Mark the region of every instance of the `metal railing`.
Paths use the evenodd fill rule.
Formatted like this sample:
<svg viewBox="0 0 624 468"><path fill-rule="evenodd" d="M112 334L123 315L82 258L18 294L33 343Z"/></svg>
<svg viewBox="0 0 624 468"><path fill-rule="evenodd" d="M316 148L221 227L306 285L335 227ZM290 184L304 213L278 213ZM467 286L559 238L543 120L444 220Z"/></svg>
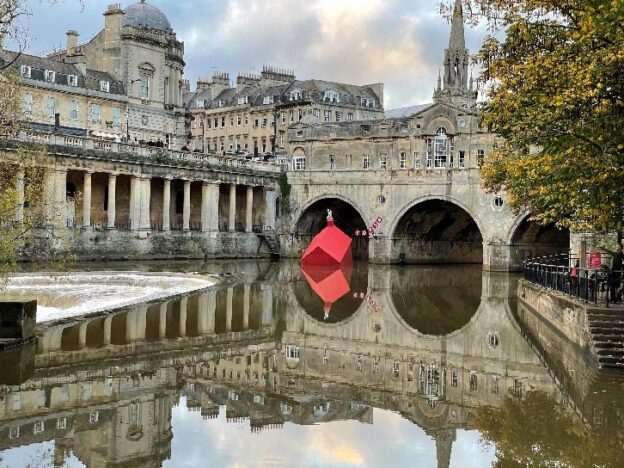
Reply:
<svg viewBox="0 0 624 468"><path fill-rule="evenodd" d="M605 263L599 268L587 268L579 266L579 258L568 254L560 254L526 260L523 264L523 273L526 280L546 288L560 292L584 301L608 306L615 303L622 303L623 290L622 283L624 276L624 270L612 270Z"/></svg>

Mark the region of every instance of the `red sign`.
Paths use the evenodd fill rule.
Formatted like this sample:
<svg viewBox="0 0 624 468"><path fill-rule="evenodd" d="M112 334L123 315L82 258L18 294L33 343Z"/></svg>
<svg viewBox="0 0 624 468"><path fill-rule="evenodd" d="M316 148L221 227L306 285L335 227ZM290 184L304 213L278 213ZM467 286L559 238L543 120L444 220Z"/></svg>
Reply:
<svg viewBox="0 0 624 468"><path fill-rule="evenodd" d="M589 266L590 268L594 268L596 269L601 267L602 263L602 256L600 252L591 252L589 256Z"/></svg>

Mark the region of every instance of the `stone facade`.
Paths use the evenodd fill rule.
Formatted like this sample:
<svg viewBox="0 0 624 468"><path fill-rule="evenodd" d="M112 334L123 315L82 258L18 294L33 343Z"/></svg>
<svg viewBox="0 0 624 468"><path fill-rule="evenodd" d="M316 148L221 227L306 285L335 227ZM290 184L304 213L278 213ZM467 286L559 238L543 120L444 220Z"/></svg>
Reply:
<svg viewBox="0 0 624 468"><path fill-rule="evenodd" d="M322 123L299 122L288 129L289 156L290 216L281 228L282 242L288 255L299 256L312 237L323 228L326 209L332 208L338 226L353 236L368 232L366 244L360 246L359 256L375 262L440 263L483 263L486 268L494 270L518 269L524 258L549 253L557 253L568 250L568 235L551 228L541 228L527 221L528 213L514 213L505 204L505 195L486 192L482 187L479 169L482 161L496 144L497 137L481 126L477 105L477 93L468 74L468 52L465 47L462 8L458 0L454 11L449 45L444 54L444 73L440 77L434 93L434 103L389 111L383 120Z"/></svg>
<svg viewBox="0 0 624 468"><path fill-rule="evenodd" d="M377 84L360 86L317 80L296 80L294 72L265 66L260 75L240 74L237 78L236 87L231 87L229 74L216 72L212 78L200 78L195 91L185 93L184 99L195 120L191 124L193 148L221 153L252 154L257 157L267 156L275 150L280 160L286 160L287 136L288 127L301 121L318 122L348 121L383 118L383 84Z"/></svg>

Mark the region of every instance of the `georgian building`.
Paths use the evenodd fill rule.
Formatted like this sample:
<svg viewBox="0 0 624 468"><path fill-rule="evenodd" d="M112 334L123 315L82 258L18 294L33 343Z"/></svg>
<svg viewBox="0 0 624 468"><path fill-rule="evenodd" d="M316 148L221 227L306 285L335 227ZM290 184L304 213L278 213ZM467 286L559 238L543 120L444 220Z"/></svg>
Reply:
<svg viewBox="0 0 624 468"><path fill-rule="evenodd" d="M69 64L41 57L0 50L0 60L20 75L22 83L21 94L23 110L33 130L40 132L58 132L72 136L106 138L120 140L127 113L127 99L123 83L113 78L110 74L86 68L85 64Z"/></svg>
<svg viewBox="0 0 624 468"><path fill-rule="evenodd" d="M287 127L300 122L348 122L383 118L383 84L376 84L360 86L319 80L297 80L293 71L264 66L260 75L240 74L237 78L235 87L231 87L229 74L217 72L210 78L199 78L195 92L185 92L184 100L194 119L191 125L193 149L222 153L226 152L251 153L258 155L273 152L273 140L275 140L275 153L285 156L287 144Z"/></svg>
<svg viewBox="0 0 624 468"><path fill-rule="evenodd" d="M24 104L36 129L55 124L55 115L59 114L60 126L72 128L77 135L101 137L136 142L162 139L171 149L181 149L185 140L185 112L182 102L184 59L184 44L178 40L167 17L155 7L142 0L123 9L119 3L109 5L104 15L104 28L85 44L78 44L78 31L67 31L67 47L43 58L22 54L15 61L24 80L25 91ZM3 52L3 59L8 62L17 55L11 52Z"/></svg>

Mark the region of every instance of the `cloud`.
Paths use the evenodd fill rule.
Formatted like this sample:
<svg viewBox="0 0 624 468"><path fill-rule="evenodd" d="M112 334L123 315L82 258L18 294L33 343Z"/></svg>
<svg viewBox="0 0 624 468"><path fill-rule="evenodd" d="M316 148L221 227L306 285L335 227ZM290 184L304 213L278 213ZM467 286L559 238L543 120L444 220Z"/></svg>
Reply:
<svg viewBox="0 0 624 468"><path fill-rule="evenodd" d="M448 38L450 26L438 13L437 0L280 0L150 0L167 15L179 38L185 42L186 77L193 83L200 76L210 75L216 70L229 72L234 80L239 72L259 72L264 64L293 69L299 79L324 79L355 84L385 83L386 107L390 108L406 106L430 101ZM31 20L30 50L45 51L64 43L64 32L68 29L79 29L82 39L89 39L102 28L105 8L112 0L87 0L81 13L78 0L65 0L57 7L50 9L35 8L37 0L32 0L34 14ZM467 44L474 51L484 36L484 30L472 30L467 27Z"/></svg>

